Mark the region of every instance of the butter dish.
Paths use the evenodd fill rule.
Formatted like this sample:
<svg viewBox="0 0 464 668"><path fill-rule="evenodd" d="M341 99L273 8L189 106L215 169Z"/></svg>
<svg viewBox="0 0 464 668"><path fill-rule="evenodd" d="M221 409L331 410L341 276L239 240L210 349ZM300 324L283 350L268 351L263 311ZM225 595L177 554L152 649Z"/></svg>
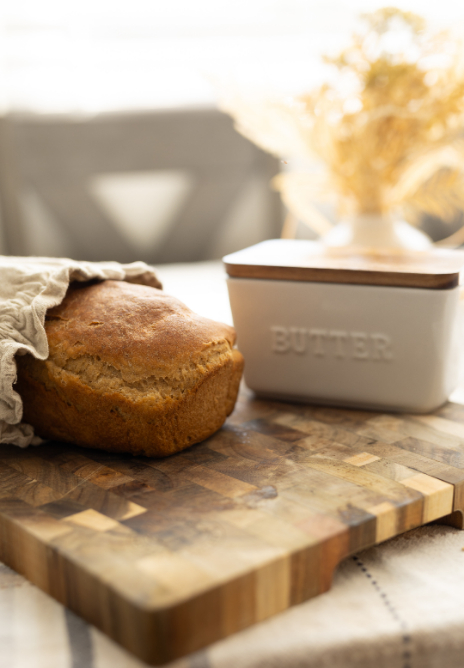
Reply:
<svg viewBox="0 0 464 668"><path fill-rule="evenodd" d="M229 294L239 349L245 357L245 379L248 386L258 394L276 398L381 410L428 412L444 403L458 383L460 348L459 272L464 265L464 252L440 249L418 252L366 251L344 248L327 248L317 242L279 239L266 241L225 257Z"/></svg>

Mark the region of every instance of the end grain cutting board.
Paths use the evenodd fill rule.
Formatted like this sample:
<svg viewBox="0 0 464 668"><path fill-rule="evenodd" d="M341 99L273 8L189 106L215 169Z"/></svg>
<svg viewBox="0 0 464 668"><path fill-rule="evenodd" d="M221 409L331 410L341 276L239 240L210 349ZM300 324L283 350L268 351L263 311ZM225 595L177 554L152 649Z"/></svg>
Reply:
<svg viewBox="0 0 464 668"><path fill-rule="evenodd" d="M390 415L253 400L242 393L237 409L223 429L204 443L164 460L136 458L52 443L26 450L5 446L0 447L0 558L145 661L160 664L184 655L329 589L336 564L349 555L419 525L444 517L462 528L464 501L464 406L449 404L428 416Z"/></svg>

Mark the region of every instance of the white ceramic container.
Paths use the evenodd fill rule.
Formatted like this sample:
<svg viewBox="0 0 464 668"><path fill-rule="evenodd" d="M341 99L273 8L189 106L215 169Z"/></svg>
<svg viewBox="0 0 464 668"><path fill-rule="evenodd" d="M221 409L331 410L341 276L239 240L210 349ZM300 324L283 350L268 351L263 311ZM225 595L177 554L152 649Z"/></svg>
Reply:
<svg viewBox="0 0 464 668"><path fill-rule="evenodd" d="M428 412L444 403L458 383L460 342L458 264L463 264L463 253L449 255L449 267L443 250L436 255L441 272L432 267L430 254L417 256L413 271L404 271L405 263L396 255L392 265L377 257L373 265L371 255L368 264L356 256L354 266L352 257L328 254L311 242L291 241L296 252L289 254L288 241L276 240L227 256L224 260L229 273L228 286L238 346L245 358L245 381L250 388L260 395L318 403L397 411ZM286 275L281 268L294 270L305 263L321 280L310 280L262 278L263 275ZM441 287L409 287L408 282L434 283ZM313 254L301 255L301 244L306 244ZM396 283L368 285L369 280ZM299 258L291 264L290 256ZM424 272L417 271L420 262ZM340 269L333 268L334 259ZM340 283L332 282L339 275Z"/></svg>

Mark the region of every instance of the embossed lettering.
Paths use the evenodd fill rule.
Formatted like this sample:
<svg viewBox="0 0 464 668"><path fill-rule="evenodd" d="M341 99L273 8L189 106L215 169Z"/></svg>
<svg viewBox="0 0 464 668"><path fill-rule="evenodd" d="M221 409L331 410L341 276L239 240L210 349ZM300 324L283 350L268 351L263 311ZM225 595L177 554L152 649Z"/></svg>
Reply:
<svg viewBox="0 0 464 668"><path fill-rule="evenodd" d="M291 346L294 351L298 354L303 354L306 350L306 345L307 331L303 328L290 328L290 336Z"/></svg>
<svg viewBox="0 0 464 668"><path fill-rule="evenodd" d="M279 326L271 326L272 338L272 348L273 352L281 353L285 353L289 351L290 347L290 341L288 332L287 328Z"/></svg>
<svg viewBox="0 0 464 668"><path fill-rule="evenodd" d="M345 331L330 330L329 334L329 338L335 340L335 357L341 359L346 357L346 348L345 344L348 338L348 333Z"/></svg>
<svg viewBox="0 0 464 668"><path fill-rule="evenodd" d="M373 343L372 359L377 360L389 360L393 359L393 355L391 343L391 338L384 334L379 333L375 333L370 335Z"/></svg>
<svg viewBox="0 0 464 668"><path fill-rule="evenodd" d="M352 332L341 330L329 330L317 328L308 329L300 327L271 326L271 351L280 354L291 353L303 355L308 353L320 358L327 357L332 357L336 359L370 360L386 362L393 360L393 344L390 336L379 332L368 333L360 331Z"/></svg>
<svg viewBox="0 0 464 668"><path fill-rule="evenodd" d="M362 332L352 332L351 336L353 343L353 352L352 357L355 359L364 360L369 358L369 351L367 345L368 339L366 334Z"/></svg>
<svg viewBox="0 0 464 668"><path fill-rule="evenodd" d="M309 334L312 339L314 339L315 343L313 350L314 355L320 357L324 357L326 353L324 345L324 341L327 337L327 330L323 329L316 329L312 328L309 330Z"/></svg>

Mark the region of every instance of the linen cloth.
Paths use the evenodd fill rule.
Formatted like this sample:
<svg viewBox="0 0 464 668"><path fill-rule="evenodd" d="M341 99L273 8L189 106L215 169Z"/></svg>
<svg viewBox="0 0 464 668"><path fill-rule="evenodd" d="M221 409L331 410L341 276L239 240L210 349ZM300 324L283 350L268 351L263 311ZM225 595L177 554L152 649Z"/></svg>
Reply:
<svg viewBox="0 0 464 668"><path fill-rule="evenodd" d="M38 445L43 440L35 436L32 426L21 423L23 411L21 398L13 388L16 377L15 355L29 353L40 359L46 359L48 355L48 344L44 326L46 310L62 302L71 281L87 281L93 279L106 279L123 280L161 287L154 270L141 261L126 265L113 262L82 262L66 259L30 257L14 257L0 256L0 443L9 443L22 447L32 444Z"/></svg>

